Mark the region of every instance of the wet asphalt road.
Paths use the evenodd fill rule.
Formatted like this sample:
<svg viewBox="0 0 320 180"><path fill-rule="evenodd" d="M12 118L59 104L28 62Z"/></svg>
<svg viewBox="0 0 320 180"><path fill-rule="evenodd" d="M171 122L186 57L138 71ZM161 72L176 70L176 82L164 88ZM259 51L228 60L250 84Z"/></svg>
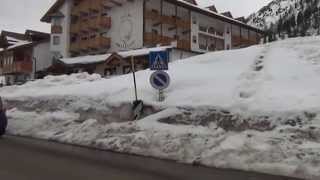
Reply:
<svg viewBox="0 0 320 180"><path fill-rule="evenodd" d="M278 177L269 175L230 170L190 166L173 162L154 159L102 151L73 146L66 145L50 142L8 136L0 139L0 179L3 180L296 180L292 178Z"/></svg>

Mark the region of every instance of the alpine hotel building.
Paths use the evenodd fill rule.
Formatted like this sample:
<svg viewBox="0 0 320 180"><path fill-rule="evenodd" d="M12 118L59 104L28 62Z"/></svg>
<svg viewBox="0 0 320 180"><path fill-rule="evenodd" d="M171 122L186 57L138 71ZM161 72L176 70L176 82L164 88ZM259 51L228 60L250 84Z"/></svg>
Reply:
<svg viewBox="0 0 320 180"><path fill-rule="evenodd" d="M140 60L141 68L146 68L148 48L161 47L166 47L169 49L171 61L177 59L188 57L194 55L211 51L234 49L245 47L259 43L263 35L263 31L248 25L244 22L244 18L233 18L230 12L222 13L218 13L214 6L203 8L199 7L195 0L57 0L56 2L43 17L41 21L51 23L51 37L50 50L56 59L61 60L61 63L69 67L88 70L94 72L103 66L104 71L102 74L106 75L115 73L118 74L125 73L122 66L127 66L128 62L128 57L123 57L118 53L127 51ZM88 56L92 62L88 61L81 62L76 58L80 56ZM110 54L103 59L96 59L93 57L101 58L101 54ZM144 53L141 53L141 49L145 49ZM140 49L140 53L135 53Z"/></svg>

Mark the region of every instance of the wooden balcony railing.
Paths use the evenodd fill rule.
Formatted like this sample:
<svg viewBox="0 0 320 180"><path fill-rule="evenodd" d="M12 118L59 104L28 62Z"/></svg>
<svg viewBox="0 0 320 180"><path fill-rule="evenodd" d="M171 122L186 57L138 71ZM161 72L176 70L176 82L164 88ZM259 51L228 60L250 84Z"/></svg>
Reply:
<svg viewBox="0 0 320 180"><path fill-rule="evenodd" d="M71 11L71 15L74 16L79 16L80 14L80 6L79 5L77 6L72 7Z"/></svg>
<svg viewBox="0 0 320 180"><path fill-rule="evenodd" d="M144 42L147 44L156 44L161 43L161 41L162 37L159 35L155 33L146 32L148 33L144 33Z"/></svg>
<svg viewBox="0 0 320 180"><path fill-rule="evenodd" d="M90 31L89 20L83 20L85 21L81 21L79 27L80 25L79 29L79 32L84 33L88 33Z"/></svg>
<svg viewBox="0 0 320 180"><path fill-rule="evenodd" d="M106 37L101 36L97 36L95 37L90 39L88 45L89 48L92 49L96 49L94 50L101 49L110 48L111 43L111 39Z"/></svg>
<svg viewBox="0 0 320 180"><path fill-rule="evenodd" d="M99 23L100 27L105 28L111 28L111 22L112 24L111 17L100 17L100 25Z"/></svg>
<svg viewBox="0 0 320 180"><path fill-rule="evenodd" d="M164 45L170 45L171 43L171 42L175 41L175 39L171 37L163 36L161 38L161 44Z"/></svg>
<svg viewBox="0 0 320 180"><path fill-rule="evenodd" d="M149 44L153 44L170 45L173 41L177 40L176 39L172 37L157 35L159 34L154 33L146 32L148 33L144 33L144 43Z"/></svg>
<svg viewBox="0 0 320 180"><path fill-rule="evenodd" d="M62 26L54 25L52 25L51 28L51 33L54 34L61 34L63 30Z"/></svg>
<svg viewBox="0 0 320 180"><path fill-rule="evenodd" d="M176 21L176 25L181 28L186 29L191 29L191 22L189 20L177 19Z"/></svg>
<svg viewBox="0 0 320 180"><path fill-rule="evenodd" d="M233 47L234 46L244 46L242 47L253 45L258 44L258 42L254 40L243 38L242 38L239 36L232 36Z"/></svg>
<svg viewBox="0 0 320 180"><path fill-rule="evenodd" d="M161 17L161 21L163 24L176 25L176 20L177 18L173 16L169 16L163 15Z"/></svg>
<svg viewBox="0 0 320 180"><path fill-rule="evenodd" d="M2 70L3 72L3 74L18 73L31 73L32 71L33 64L32 61L14 61L13 63L14 64L4 65Z"/></svg>
<svg viewBox="0 0 320 180"><path fill-rule="evenodd" d="M100 26L99 25L100 18L98 17L93 17L95 18L90 18L87 25L88 25L90 29L94 30L98 30Z"/></svg>
<svg viewBox="0 0 320 180"><path fill-rule="evenodd" d="M155 21L161 20L161 16L157 10L146 10L145 13L145 18L148 19Z"/></svg>
<svg viewBox="0 0 320 180"><path fill-rule="evenodd" d="M177 48L180 49L186 50L189 51L191 50L191 41L187 40L178 40L177 43Z"/></svg>
<svg viewBox="0 0 320 180"><path fill-rule="evenodd" d="M91 1L85 0L83 2L82 0L78 6L79 6L78 9L79 7L79 12L82 13L88 13L89 12L89 8L91 3Z"/></svg>
<svg viewBox="0 0 320 180"><path fill-rule="evenodd" d="M91 0L91 2L89 8L91 11L95 11L99 12L101 10L102 6L102 0Z"/></svg>
<svg viewBox="0 0 320 180"><path fill-rule="evenodd" d="M80 23L74 23L76 24L71 24L70 28L70 32L76 34L80 32L80 26L81 28Z"/></svg>
<svg viewBox="0 0 320 180"><path fill-rule="evenodd" d="M148 19L153 21L158 22L158 21L163 24L167 24L180 27L181 28L186 29L190 29L191 27L191 22L189 20L185 20L179 17L166 15L161 15L159 12L159 11L153 9L151 10L145 10L145 19Z"/></svg>
<svg viewBox="0 0 320 180"><path fill-rule="evenodd" d="M77 43L79 43L78 46L80 51L87 51L89 47L89 40L87 39L85 40L81 40Z"/></svg>
<svg viewBox="0 0 320 180"><path fill-rule="evenodd" d="M80 49L79 43L77 41L75 42L70 43L70 51L73 52L78 52Z"/></svg>

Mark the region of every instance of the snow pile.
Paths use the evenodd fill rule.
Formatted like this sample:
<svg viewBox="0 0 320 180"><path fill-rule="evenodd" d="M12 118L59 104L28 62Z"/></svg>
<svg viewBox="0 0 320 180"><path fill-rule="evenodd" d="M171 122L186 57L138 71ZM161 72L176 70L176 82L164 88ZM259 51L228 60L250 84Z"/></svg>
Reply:
<svg viewBox="0 0 320 180"><path fill-rule="evenodd" d="M23 85L19 86L18 85L5 87L0 90L2 95L5 96L5 95L6 94L2 92L7 92L8 97L11 95L15 95L16 97L27 96L37 96L41 94L42 92L46 92L46 90L55 88L60 89L60 92L63 93L63 88L71 86L80 85L84 85L84 84L102 80L101 76L97 74L93 74L91 75L85 72L85 73L74 74L68 75L52 76L48 76L43 79L42 79L35 81L30 81Z"/></svg>
<svg viewBox="0 0 320 180"><path fill-rule="evenodd" d="M181 162L228 168L257 171L313 179L320 179L320 103L320 86L316 84L320 81L320 37L310 37L293 39L237 50L210 53L171 63L169 72L172 78L172 85L165 91L166 101L157 103L157 92L150 86L148 81L151 71L148 70L137 72L138 96L147 104L142 120L131 122L132 113L130 104L134 97L132 75L126 75L109 79L100 79L98 75L78 74L67 76L52 77L18 86L1 88L0 93L13 108L8 113L10 121L8 130L12 134L23 135L101 148L116 151L176 160Z"/></svg>

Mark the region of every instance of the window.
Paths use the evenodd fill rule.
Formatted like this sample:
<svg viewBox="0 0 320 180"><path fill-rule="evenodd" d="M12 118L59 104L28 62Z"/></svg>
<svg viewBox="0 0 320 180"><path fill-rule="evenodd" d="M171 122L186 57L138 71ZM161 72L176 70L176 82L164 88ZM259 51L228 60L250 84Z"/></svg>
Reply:
<svg viewBox="0 0 320 180"><path fill-rule="evenodd" d="M199 31L206 32L207 32L207 27L203 25L199 25Z"/></svg>
<svg viewBox="0 0 320 180"><path fill-rule="evenodd" d="M192 39L193 43L197 43L197 37L195 36L194 35Z"/></svg>
<svg viewBox="0 0 320 180"><path fill-rule="evenodd" d="M197 20L196 16L193 16L192 18L193 22L192 20L193 24L197 24Z"/></svg>
<svg viewBox="0 0 320 180"><path fill-rule="evenodd" d="M60 43L60 37L58 36L53 36L53 45L59 45Z"/></svg>
<svg viewBox="0 0 320 180"><path fill-rule="evenodd" d="M108 77L109 76L115 75L116 73L116 68L106 68L104 71L104 76Z"/></svg>

